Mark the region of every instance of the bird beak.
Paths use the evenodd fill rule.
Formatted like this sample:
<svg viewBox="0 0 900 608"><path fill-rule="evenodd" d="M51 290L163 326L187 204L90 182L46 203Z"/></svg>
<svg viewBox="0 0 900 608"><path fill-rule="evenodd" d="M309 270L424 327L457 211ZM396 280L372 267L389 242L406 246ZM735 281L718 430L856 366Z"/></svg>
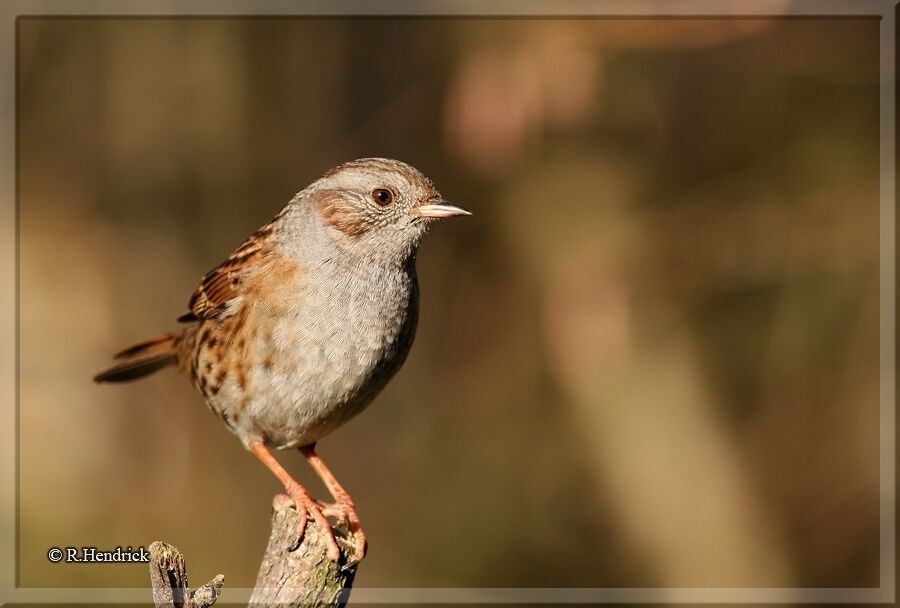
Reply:
<svg viewBox="0 0 900 608"><path fill-rule="evenodd" d="M412 209L410 213L415 217L428 218L445 218L449 217L471 215L471 213L459 207L442 200L436 202L420 205Z"/></svg>

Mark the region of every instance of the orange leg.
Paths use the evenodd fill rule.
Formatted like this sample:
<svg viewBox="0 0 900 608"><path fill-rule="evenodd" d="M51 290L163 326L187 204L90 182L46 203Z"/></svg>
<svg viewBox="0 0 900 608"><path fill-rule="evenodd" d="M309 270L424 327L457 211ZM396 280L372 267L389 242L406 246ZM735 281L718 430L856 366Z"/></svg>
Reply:
<svg viewBox="0 0 900 608"><path fill-rule="evenodd" d="M325 535L327 547L327 557L333 561L338 561L340 554L340 550L334 538L331 527L324 515L321 508L311 497L304 487L292 478L262 443L255 443L250 446L252 453L259 458L282 483L288 495L294 502L299 514L299 537L298 544L302 540L308 518L311 515L319 525Z"/></svg>
<svg viewBox="0 0 900 608"><path fill-rule="evenodd" d="M366 552L366 537L361 528L361 523L353 501L349 494L340 484L322 459L315 451L315 444L299 448L301 452L321 479L336 502L337 507L341 515L345 516L349 523L349 527L355 541L355 552L352 558L353 563L362 560Z"/></svg>

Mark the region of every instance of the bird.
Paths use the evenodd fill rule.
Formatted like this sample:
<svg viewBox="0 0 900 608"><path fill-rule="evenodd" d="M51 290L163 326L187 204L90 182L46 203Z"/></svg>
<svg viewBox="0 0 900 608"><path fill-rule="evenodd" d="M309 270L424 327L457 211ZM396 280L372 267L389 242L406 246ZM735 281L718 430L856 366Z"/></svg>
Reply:
<svg viewBox="0 0 900 608"><path fill-rule="evenodd" d="M361 158L333 167L294 196L275 217L252 234L221 263L203 277L189 299L187 311L177 318L181 328L144 340L114 355L116 363L93 378L98 383L134 381L169 366L188 374L209 408L281 482L299 512L299 546L310 517L325 531L326 557L337 562L341 554L327 517L346 523L355 541L351 564L364 558L367 544L354 501L316 451L316 443L366 408L402 366L414 341L420 301L415 258L421 240L438 219L472 214L444 199L428 178L409 164L388 158ZM333 497L333 504L317 501L280 464L271 451L297 447Z"/></svg>

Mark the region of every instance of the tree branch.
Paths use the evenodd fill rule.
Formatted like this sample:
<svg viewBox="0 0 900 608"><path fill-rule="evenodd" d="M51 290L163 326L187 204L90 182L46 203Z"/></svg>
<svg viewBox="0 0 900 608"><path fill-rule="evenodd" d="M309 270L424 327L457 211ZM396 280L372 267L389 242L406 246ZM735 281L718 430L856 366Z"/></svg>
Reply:
<svg viewBox="0 0 900 608"><path fill-rule="evenodd" d="M353 537L343 528L333 529L342 553L338 564L327 559L323 531L313 518L309 518L301 545L296 547L298 533L299 517L293 503L287 496L277 495L273 502L272 530L250 601L251 608L274 607L337 607L346 605L358 565L345 565L354 551ZM184 559L176 547L157 541L150 545L150 573L154 602L157 608L207 608L216 602L225 578L220 573L211 581L191 593Z"/></svg>

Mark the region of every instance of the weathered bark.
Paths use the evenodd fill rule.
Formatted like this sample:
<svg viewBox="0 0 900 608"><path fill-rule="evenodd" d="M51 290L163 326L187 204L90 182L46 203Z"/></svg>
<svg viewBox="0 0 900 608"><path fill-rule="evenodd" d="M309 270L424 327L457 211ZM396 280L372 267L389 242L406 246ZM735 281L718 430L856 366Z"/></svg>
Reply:
<svg viewBox="0 0 900 608"><path fill-rule="evenodd" d="M216 601L224 581L224 576L220 574L207 584L202 586L192 593L189 588L185 562L183 556L174 546L157 541L150 545L149 549L150 557L150 574L154 603L157 608L206 608Z"/></svg>
<svg viewBox="0 0 900 608"><path fill-rule="evenodd" d="M342 566L353 553L354 547L352 536L339 529L333 530L342 554L338 564L326 558L326 547L322 529L311 517L308 521L302 543L294 550L297 538L298 514L289 498L279 494L273 502L272 530L250 602L252 607L275 606L312 606L321 607L342 606L346 604L356 571L357 564Z"/></svg>
<svg viewBox="0 0 900 608"><path fill-rule="evenodd" d="M353 538L343 528L334 530L341 552L341 559L336 564L327 558L322 528L310 517L302 541L297 548L299 516L288 496L278 495L273 502L272 530L250 602L250 607L338 607L346 604L356 571L357 565L345 565L354 551ZM150 545L150 571L154 602L157 608L207 608L216 602L225 578L220 574L207 584L192 592L189 587L184 558L175 547L157 541Z"/></svg>

